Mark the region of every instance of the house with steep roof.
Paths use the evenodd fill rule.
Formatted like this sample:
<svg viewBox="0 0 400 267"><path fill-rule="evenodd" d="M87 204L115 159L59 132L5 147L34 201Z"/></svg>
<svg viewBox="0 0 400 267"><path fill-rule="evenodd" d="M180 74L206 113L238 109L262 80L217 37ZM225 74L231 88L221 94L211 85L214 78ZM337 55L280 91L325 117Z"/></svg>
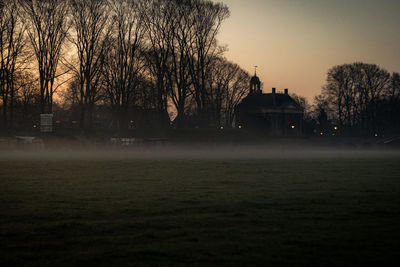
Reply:
<svg viewBox="0 0 400 267"><path fill-rule="evenodd" d="M270 135L277 136L298 136L302 135L303 129L303 121L304 109L291 97L290 97L288 89L285 89L283 93L277 92L275 88L272 88L272 93L263 93L261 89L261 82L256 74L250 79L250 88L249 93L236 108L235 113L235 127L240 128L255 129L262 130Z"/></svg>

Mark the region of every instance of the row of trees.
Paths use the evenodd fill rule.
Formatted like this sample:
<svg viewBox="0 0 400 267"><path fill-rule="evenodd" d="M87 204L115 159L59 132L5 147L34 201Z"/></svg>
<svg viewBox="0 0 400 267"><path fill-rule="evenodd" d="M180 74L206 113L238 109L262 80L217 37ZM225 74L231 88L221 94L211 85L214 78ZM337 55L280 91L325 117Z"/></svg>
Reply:
<svg viewBox="0 0 400 267"><path fill-rule="evenodd" d="M225 48L217 43L217 36L223 22L229 15L229 10L225 5L206 0L0 0L0 95L2 126L6 128L26 126L31 128L41 113L63 114L63 119L78 121L81 128L90 128L98 114L99 107L107 111L110 127L127 128L133 115L145 111L152 111L159 126L169 123L170 116L174 118L177 126L231 124L234 118L234 108L247 93L249 74L224 58ZM377 65L354 63L332 67L328 73L326 84L321 95L316 97L313 110L303 97L294 96L297 101L305 107L310 120L320 125L339 125L341 130L355 133L377 131L381 132L400 129L399 113L400 81L398 73L391 74ZM174 116L167 115L173 110Z"/></svg>
<svg viewBox="0 0 400 267"><path fill-rule="evenodd" d="M368 64L357 62L357 63L335 66L328 71L326 85L323 87L322 94L315 98L314 113L314 118L318 121L320 125L335 124L339 126L342 131L351 134L372 134L395 133L400 131L400 77L399 73L390 73L386 70L374 64Z"/></svg>
<svg viewBox="0 0 400 267"><path fill-rule="evenodd" d="M79 114L78 120L82 128L91 127L97 106L105 107L111 114L111 126L122 128L128 127L130 114L136 110L154 110L159 116L159 123L168 122L168 111L174 110L177 126L184 126L190 121L200 125L226 123L232 123L234 107L247 92L249 75L238 66L224 58L224 48L217 43L217 35L223 22L230 14L226 5L205 0L1 0L0 5L0 60L2 121L5 128L19 126L24 122L38 119L40 113L54 113L54 107L67 109L73 114ZM17 112L20 119L14 117Z"/></svg>

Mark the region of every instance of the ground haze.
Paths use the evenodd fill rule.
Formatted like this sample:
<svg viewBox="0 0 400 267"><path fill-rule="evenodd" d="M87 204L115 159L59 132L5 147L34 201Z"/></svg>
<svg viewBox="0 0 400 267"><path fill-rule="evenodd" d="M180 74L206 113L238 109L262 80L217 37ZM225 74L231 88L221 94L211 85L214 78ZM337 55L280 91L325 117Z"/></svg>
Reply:
<svg viewBox="0 0 400 267"><path fill-rule="evenodd" d="M372 153L368 157L360 153L341 159L343 155L298 157L287 155L278 158L258 156L250 159L216 157L208 160L203 157L146 158L122 156L116 159L105 158L70 157L58 158L0 157L0 265L63 266L96 264L102 266L120 265L137 266L175 266L184 265L207 266L257 265L284 266L394 266L398 264L400 205L400 156L394 153Z"/></svg>

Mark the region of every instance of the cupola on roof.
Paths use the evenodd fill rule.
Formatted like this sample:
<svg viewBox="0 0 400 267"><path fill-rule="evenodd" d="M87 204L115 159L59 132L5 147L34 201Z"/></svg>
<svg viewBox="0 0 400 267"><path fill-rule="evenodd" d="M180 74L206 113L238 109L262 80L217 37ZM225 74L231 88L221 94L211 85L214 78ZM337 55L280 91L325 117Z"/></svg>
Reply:
<svg viewBox="0 0 400 267"><path fill-rule="evenodd" d="M251 78L250 83L253 84L259 84L260 83L260 79L259 78L256 74Z"/></svg>

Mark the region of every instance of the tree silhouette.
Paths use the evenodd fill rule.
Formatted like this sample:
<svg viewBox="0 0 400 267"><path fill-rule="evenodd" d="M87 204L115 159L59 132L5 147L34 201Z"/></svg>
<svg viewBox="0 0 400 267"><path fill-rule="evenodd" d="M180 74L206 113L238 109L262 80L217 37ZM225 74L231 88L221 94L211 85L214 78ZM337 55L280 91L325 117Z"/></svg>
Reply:
<svg viewBox="0 0 400 267"><path fill-rule="evenodd" d="M40 107L41 113L52 113L53 98L54 90L54 83L57 73L57 69L65 39L70 26L68 16L68 5L66 1L60 0L20 0L19 2L23 10L23 17L27 19L27 32L34 54L36 58L39 77L40 93Z"/></svg>
<svg viewBox="0 0 400 267"><path fill-rule="evenodd" d="M144 43L143 6L140 2L125 0L117 0L111 4L112 15L114 16L111 36L112 44L107 54L104 66L104 78L107 84L106 89L106 95L111 107L113 114L119 128L126 128L128 125L127 113L129 108L135 105L140 94L138 91L141 80L141 75L144 69L145 64L143 56Z"/></svg>
<svg viewBox="0 0 400 267"><path fill-rule="evenodd" d="M349 132L358 133L362 133L371 132L379 130L378 123L378 113L387 105L382 105L382 101L389 90L392 79L390 73L376 65L357 62L358 63L340 65L334 67L329 70L326 84L323 88L323 97L330 103L330 107L334 113L334 116L340 126L347 128ZM386 116L384 119L387 120Z"/></svg>
<svg viewBox="0 0 400 267"><path fill-rule="evenodd" d="M14 0L2 1L0 8L0 91L2 103L3 127L13 127L14 107L16 96L15 77L17 72L22 70L27 59L24 51L26 47L25 32L25 25L22 19L19 15L19 4Z"/></svg>
<svg viewBox="0 0 400 267"><path fill-rule="evenodd" d="M102 71L106 55L109 47L111 27L109 27L109 10L108 2L104 0L69 0L69 6L71 11L72 23L74 31L74 37L71 39L77 50L78 66L75 70L76 75L79 82L79 105L81 110L80 115L80 124L82 128L91 127L94 105L98 100L100 88L99 85L101 78Z"/></svg>

